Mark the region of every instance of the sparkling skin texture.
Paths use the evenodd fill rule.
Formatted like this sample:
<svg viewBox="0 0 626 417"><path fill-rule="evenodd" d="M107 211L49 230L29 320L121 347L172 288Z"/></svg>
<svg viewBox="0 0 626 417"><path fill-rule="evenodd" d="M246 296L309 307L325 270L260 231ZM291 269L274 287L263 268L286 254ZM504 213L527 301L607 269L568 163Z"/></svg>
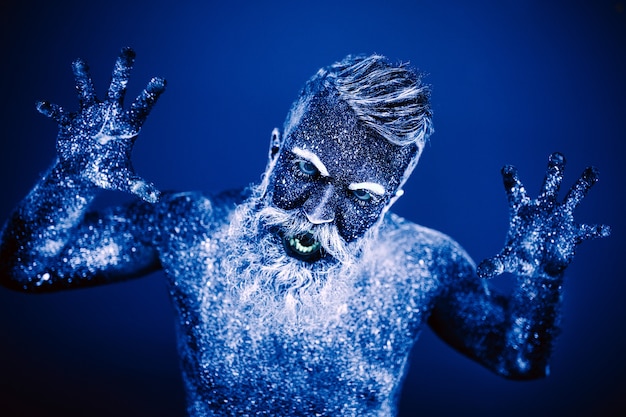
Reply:
<svg viewBox="0 0 626 417"><path fill-rule="evenodd" d="M136 176L129 160L133 143L150 110L166 86L164 80L155 77L127 111L121 106L135 53L125 48L115 64L111 85L104 101L97 100L85 62L77 61L73 65L80 102L78 113L68 113L58 106L40 102L39 111L59 122L58 159L8 220L2 233L1 262L3 285L18 290L41 292L84 287L139 277L161 268L165 271L178 319L179 348L190 416L393 416L409 353L425 323L455 349L507 378L528 379L545 376L558 320L564 270L573 257L575 246L585 240L610 234L607 226L576 225L571 213L597 179L597 171L588 168L561 203L556 201L565 163L561 154L552 154L540 196L531 201L512 166L502 170L511 212L510 228L503 251L476 267L466 252L449 237L403 219L387 211L397 195L416 149L389 144L362 125L346 104L327 91L313 97L299 124L282 143L277 133L273 134L269 168L261 188L216 194L186 193L160 195L153 185ZM273 248L257 245L261 234L272 237L273 230L243 229L245 239L233 232L238 209L254 200L286 210L301 210L313 227L331 222L348 245L362 242L355 261L337 292L330 285L330 299L315 316L298 310L297 299L291 319L283 320L251 310L237 290L238 274L229 261L229 253L264 252ZM100 187L136 194L140 198L132 204L92 213L88 210ZM509 271L517 276L515 289L506 297L493 291L485 278ZM315 269L334 260L327 254L316 261L293 260L299 268ZM353 184L375 184L384 188L386 194L368 196ZM312 153L317 157L325 172L301 158ZM289 304L292 300L276 289L275 298ZM281 237L276 237L276 247L283 251Z"/></svg>

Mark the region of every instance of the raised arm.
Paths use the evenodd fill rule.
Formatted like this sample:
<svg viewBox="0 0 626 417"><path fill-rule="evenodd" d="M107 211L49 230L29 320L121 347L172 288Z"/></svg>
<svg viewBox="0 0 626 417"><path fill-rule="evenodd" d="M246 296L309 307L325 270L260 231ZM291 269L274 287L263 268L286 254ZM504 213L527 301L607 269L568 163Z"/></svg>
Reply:
<svg viewBox="0 0 626 417"><path fill-rule="evenodd" d="M0 279L3 284L14 289L40 291L96 284L133 276L157 268L158 261L145 233L150 205L158 200L159 193L152 185L135 175L130 160L130 154L137 135L150 110L165 87L165 80L154 77L128 109L123 110L123 101L135 54L130 48L124 48L116 61L107 95L103 101L97 99L87 65L81 60L75 60L73 67L80 104L79 111L70 114L60 106L44 102L37 103L38 111L58 122L57 159L41 180L20 204L8 220L2 232L0 252ZM101 213L86 213L99 188L125 191L136 195L145 201L127 207Z"/></svg>
<svg viewBox="0 0 626 417"><path fill-rule="evenodd" d="M563 177L565 159L560 153L550 155L547 173L539 197L535 200L529 199L514 167L506 166L502 171L510 208L510 226L504 248L498 255L482 262L477 269L478 276L486 278L507 272L516 276L516 285L509 297L502 296L489 289L486 282L475 277L472 269L465 266L464 277L447 291L435 309L430 321L431 326L440 336L454 347L500 374L511 378L522 379L541 377L549 373L548 362L558 324L564 270L573 258L576 246L585 240L608 236L610 232L608 226L576 224L572 213L598 178L597 170L588 167L560 204L556 199Z"/></svg>

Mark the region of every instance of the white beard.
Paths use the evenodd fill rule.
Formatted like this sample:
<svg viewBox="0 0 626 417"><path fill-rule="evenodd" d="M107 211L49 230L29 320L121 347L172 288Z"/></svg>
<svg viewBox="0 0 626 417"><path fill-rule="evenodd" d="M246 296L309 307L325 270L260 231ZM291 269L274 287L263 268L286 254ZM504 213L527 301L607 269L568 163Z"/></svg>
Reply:
<svg viewBox="0 0 626 417"><path fill-rule="evenodd" d="M284 211L268 205L269 198L259 198L254 196L236 208L231 221L227 240L228 256L223 261L233 301L248 318L259 320L258 325L268 328L279 326L282 330L293 331L307 327L324 327L336 322L348 311L347 302L355 291L356 270L357 262L362 258L363 242L370 240L367 235L355 242L348 244L341 238L334 224L312 225L298 210ZM295 236L307 232L311 233L320 243L325 256L314 262L303 261L288 255L283 243L283 236Z"/></svg>

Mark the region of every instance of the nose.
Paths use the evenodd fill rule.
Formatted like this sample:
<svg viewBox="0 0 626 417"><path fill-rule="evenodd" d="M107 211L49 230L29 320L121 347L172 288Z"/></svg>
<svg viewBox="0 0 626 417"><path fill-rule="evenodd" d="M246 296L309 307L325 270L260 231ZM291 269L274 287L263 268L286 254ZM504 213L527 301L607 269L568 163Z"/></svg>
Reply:
<svg viewBox="0 0 626 417"><path fill-rule="evenodd" d="M304 204L302 208L309 222L316 224L328 223L334 221L336 205L335 187L331 184L326 184L323 188L313 191Z"/></svg>

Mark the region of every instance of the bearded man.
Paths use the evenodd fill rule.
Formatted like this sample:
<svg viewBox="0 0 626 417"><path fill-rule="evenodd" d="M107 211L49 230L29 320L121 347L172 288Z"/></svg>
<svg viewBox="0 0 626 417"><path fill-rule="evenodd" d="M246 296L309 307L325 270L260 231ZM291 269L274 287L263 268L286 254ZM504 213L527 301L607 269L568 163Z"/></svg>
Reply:
<svg viewBox="0 0 626 417"><path fill-rule="evenodd" d="M317 73L306 85L287 116L282 135L276 128L272 134L268 165L260 185L213 195L198 193L160 194L153 186L134 174L129 153L146 116L165 87L164 79L154 78L127 111L121 106L135 53L125 48L117 61L106 99L97 100L86 63L77 59L73 65L81 108L74 114L47 102L38 103L39 111L59 122L58 155L52 167L15 211L3 230L1 251L2 283L12 289L36 292L86 287L138 277L163 268L178 317L179 348L188 401L188 414L194 416L393 416L411 348L425 323L453 347L497 373L509 378L527 379L545 376L558 318L564 270L573 257L575 246L584 240L609 235L608 226L576 225L571 214L598 177L594 168L587 169L561 204L555 200L563 176L564 156L551 154L544 184L537 200L529 199L512 166L502 170L511 209L511 225L503 252L476 267L466 252L450 238L388 212L416 164L432 128L428 88L416 73L404 66L391 64L381 56L349 57ZM131 204L98 212L88 212L99 188L128 191L142 198ZM486 277L509 271L517 276L516 288L506 297L489 288Z"/></svg>

